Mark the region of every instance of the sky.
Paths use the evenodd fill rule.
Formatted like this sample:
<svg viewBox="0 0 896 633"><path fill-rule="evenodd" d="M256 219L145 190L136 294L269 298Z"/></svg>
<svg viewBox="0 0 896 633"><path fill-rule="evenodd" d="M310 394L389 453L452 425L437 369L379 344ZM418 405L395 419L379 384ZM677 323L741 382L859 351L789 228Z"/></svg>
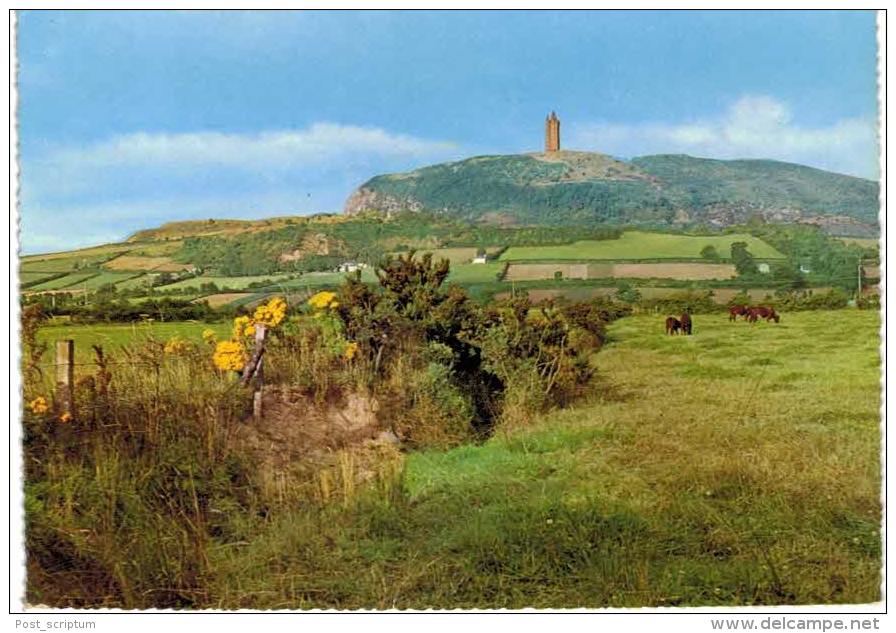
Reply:
<svg viewBox="0 0 896 633"><path fill-rule="evenodd" d="M340 211L351 191L373 176L476 155L541 151L544 137L544 116L553 109L561 116L563 149L598 151L624 159L647 154L680 153L713 158L773 158L871 179L878 178L876 31L874 12L594 11L149 12L29 11L17 13L20 238L23 253L54 251L124 239L131 232L177 219L248 218Z"/></svg>

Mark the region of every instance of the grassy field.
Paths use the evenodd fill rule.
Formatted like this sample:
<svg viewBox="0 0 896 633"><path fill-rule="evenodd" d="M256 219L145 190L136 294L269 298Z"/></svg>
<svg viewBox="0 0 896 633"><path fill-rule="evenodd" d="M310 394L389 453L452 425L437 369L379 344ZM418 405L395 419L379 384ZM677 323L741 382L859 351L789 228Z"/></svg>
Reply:
<svg viewBox="0 0 896 633"><path fill-rule="evenodd" d="M273 275L243 276L226 277L214 276L201 276L184 280L163 286L165 290L188 288L198 288L204 283L214 283L220 288L229 288L239 290L246 289L251 283L266 282L273 282L274 280L283 279L285 274Z"/></svg>
<svg viewBox="0 0 896 633"><path fill-rule="evenodd" d="M452 266L447 281L461 284L482 283L493 282L497 280L497 276L503 268L504 264L493 262L483 264L461 264Z"/></svg>
<svg viewBox="0 0 896 633"><path fill-rule="evenodd" d="M112 352L130 343L151 337L167 340L175 335L198 343L202 341L201 332L206 329L212 329L219 337L228 338L231 327L230 322L210 323L194 321L185 322L160 322L125 324L57 324L45 326L39 330L38 339L49 344L50 350L43 360L52 364L52 347L57 340L70 339L75 341L76 362L88 362L93 360L94 354L91 346L95 344L101 345L106 352Z"/></svg>
<svg viewBox="0 0 896 633"><path fill-rule="evenodd" d="M451 248L440 248L436 249L426 248L422 248L417 251L417 256L423 255L427 253L432 254L433 260L447 259L451 262L452 266L463 264L470 264L479 249L472 247L455 247ZM484 249L488 255L492 255L499 251L500 247L489 247ZM405 254L403 253L391 253L394 255Z"/></svg>
<svg viewBox="0 0 896 633"><path fill-rule="evenodd" d="M876 238L866 238L846 237L838 238L845 243L850 244L855 244L864 247L872 247L880 245L880 240Z"/></svg>
<svg viewBox="0 0 896 633"><path fill-rule="evenodd" d="M104 264L104 267L110 270L142 272L148 271L161 272L176 272L193 267L189 264L177 263L169 257L161 256L141 256L125 254L114 258Z"/></svg>
<svg viewBox="0 0 896 633"><path fill-rule="evenodd" d="M21 265L21 271L30 273L39 272L76 272L80 269L85 269L105 261L114 254L105 255L101 254L81 257L65 257L53 258L42 260L27 260L23 259Z"/></svg>
<svg viewBox="0 0 896 633"><path fill-rule="evenodd" d="M107 259L118 253L130 250L131 246L120 244L106 244L72 251L22 256L21 260L23 264L33 264L38 262L68 260L99 260Z"/></svg>
<svg viewBox="0 0 896 633"><path fill-rule="evenodd" d="M695 259L699 259L701 250L708 245L714 246L722 258L729 257L732 242L743 241L748 244L748 249L756 258L765 259L783 258L782 254L762 240L746 234L695 236L629 231L616 240L584 240L565 245L543 246L523 246L511 247L500 256L501 261L608 260Z"/></svg>
<svg viewBox="0 0 896 633"><path fill-rule="evenodd" d="M53 278L47 281L32 286L27 290L32 291L55 290L76 286L79 291L84 289L83 283L98 275L98 271L94 270L86 272L78 272L69 274L62 277Z"/></svg>
<svg viewBox="0 0 896 633"><path fill-rule="evenodd" d="M426 608L617 607L772 604L862 603L880 600L880 519L879 316L873 312L788 313L780 324L728 323L726 315L696 317L693 337L667 337L659 317L628 317L610 327L611 343L593 359L599 371L592 398L515 429L502 429L485 444L409 454L398 494L361 496L355 502L279 515L240 546L213 548L214 599L220 606L263 608Z"/></svg>

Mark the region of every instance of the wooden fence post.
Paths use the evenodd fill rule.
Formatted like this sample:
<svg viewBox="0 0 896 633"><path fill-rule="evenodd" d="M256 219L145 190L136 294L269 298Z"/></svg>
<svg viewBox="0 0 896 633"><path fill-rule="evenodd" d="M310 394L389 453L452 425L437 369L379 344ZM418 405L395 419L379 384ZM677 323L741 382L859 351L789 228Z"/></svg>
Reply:
<svg viewBox="0 0 896 633"><path fill-rule="evenodd" d="M67 414L73 416L74 394L74 340L57 340L56 345L56 400L60 415Z"/></svg>
<svg viewBox="0 0 896 633"><path fill-rule="evenodd" d="M263 369L264 359L263 355L259 358L255 373L255 390L253 396L253 416L256 421L261 421L263 412L263 399L264 377ZM263 324L256 324L255 337L255 343L256 347L264 350L266 331L266 326Z"/></svg>
<svg viewBox="0 0 896 633"><path fill-rule="evenodd" d="M265 349L265 344L266 326L263 324L255 324L255 349L253 354L247 363L243 371L242 384L247 386L255 377L255 389L253 395L253 416L256 420L260 420L262 416L263 376L263 357Z"/></svg>

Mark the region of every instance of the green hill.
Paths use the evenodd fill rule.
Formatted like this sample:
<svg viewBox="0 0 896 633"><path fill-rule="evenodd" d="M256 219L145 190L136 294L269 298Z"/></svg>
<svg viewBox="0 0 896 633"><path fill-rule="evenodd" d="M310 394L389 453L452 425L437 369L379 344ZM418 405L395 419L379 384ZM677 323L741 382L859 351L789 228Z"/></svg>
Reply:
<svg viewBox="0 0 896 633"><path fill-rule="evenodd" d="M820 225L830 234L860 236L877 234L878 184L872 181L793 164L767 160L713 160L680 155L644 156L625 162L597 153L563 151L555 153L476 157L452 163L439 164L404 173L376 176L362 185L348 200L344 210L349 215L365 211L393 212L407 210L446 214L463 220L511 225L578 225L622 224L664 227L706 225L722 228L759 218L767 222L798 222Z"/></svg>

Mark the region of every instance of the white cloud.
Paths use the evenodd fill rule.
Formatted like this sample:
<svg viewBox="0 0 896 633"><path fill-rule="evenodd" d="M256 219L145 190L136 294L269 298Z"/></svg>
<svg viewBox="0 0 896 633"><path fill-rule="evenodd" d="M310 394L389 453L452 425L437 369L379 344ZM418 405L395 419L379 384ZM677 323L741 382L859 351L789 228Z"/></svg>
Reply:
<svg viewBox="0 0 896 633"><path fill-rule="evenodd" d="M379 128L322 123L316 123L304 130L267 131L251 134L232 134L207 131L173 134L142 132L119 136L86 146L58 148L49 152L36 162L36 166L53 171L58 175L52 181L63 186L65 180L77 178L95 170L139 168L153 170L229 168L249 173L294 169L298 167L318 167L340 163L402 158L418 159L449 154L458 149L453 143L423 139L407 135L391 133Z"/></svg>
<svg viewBox="0 0 896 633"><path fill-rule="evenodd" d="M848 118L823 126L812 127L795 124L788 105L771 96L743 96L730 106L727 111L715 117L687 123L647 123L631 125L600 123L571 126L575 131L567 145L579 149L595 150L626 157L659 153L685 153L703 157L729 159L740 158L766 158L798 163L876 180L879 175L877 125L872 118Z"/></svg>
<svg viewBox="0 0 896 633"><path fill-rule="evenodd" d="M394 133L380 128L345 125L322 122L301 130L280 130L241 134L204 131L171 134L142 132L118 136L92 144L51 148L22 160L21 182L22 244L28 251L41 250L51 245L83 244L102 236L117 235L119 239L132 232L170 220L211 217L263 217L267 215L339 211L352 189L377 173L400 171L461 156L463 151L453 143ZM61 240L60 221L67 228Z"/></svg>

